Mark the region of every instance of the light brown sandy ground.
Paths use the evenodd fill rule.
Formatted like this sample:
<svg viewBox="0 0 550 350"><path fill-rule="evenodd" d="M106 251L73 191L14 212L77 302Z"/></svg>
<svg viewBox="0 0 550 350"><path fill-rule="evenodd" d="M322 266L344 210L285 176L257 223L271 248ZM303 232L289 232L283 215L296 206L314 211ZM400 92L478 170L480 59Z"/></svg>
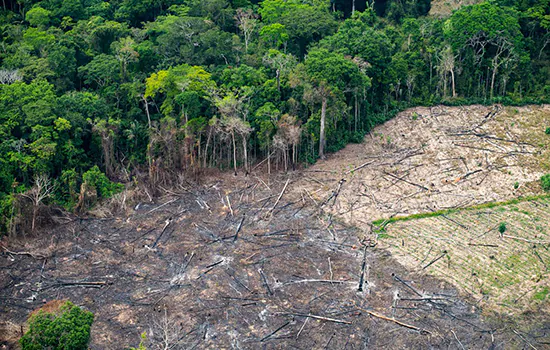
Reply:
<svg viewBox="0 0 550 350"><path fill-rule="evenodd" d="M438 18L445 17L449 16L453 11L463 6L474 4L481 2L483 0L435 0L431 2L430 15Z"/></svg>
<svg viewBox="0 0 550 350"><path fill-rule="evenodd" d="M521 107L486 106L417 108L406 110L393 119L374 129L365 139L364 143L349 145L343 150L316 164L305 172L300 186L320 202L338 190L340 180L344 179L336 201L330 200L323 208L348 223L367 229L370 222L376 219L466 206L493 201L501 201L523 195L537 194L541 192L538 182L540 176L549 171L549 156L550 136L545 134L546 126L550 126L550 105ZM365 164L363 168L352 171Z"/></svg>
<svg viewBox="0 0 550 350"><path fill-rule="evenodd" d="M362 229L365 236L377 238L381 248L388 249L401 264L420 273L438 277L454 284L463 294L473 296L485 311L519 314L527 310L548 309L549 299L548 293L550 264L549 207L546 199L477 210L464 210L444 216L391 223L381 231L371 223L375 220L441 210L466 208L472 205L509 200L521 196L542 194L539 178L549 171L550 136L545 134L546 127L550 125L550 106L513 107L491 106L416 108L404 111L395 118L378 127L360 144L351 145L307 170L297 189L318 201L329 215ZM507 235L520 239L499 236L498 227L500 223L507 223ZM430 262L443 255L441 259L427 267Z"/></svg>

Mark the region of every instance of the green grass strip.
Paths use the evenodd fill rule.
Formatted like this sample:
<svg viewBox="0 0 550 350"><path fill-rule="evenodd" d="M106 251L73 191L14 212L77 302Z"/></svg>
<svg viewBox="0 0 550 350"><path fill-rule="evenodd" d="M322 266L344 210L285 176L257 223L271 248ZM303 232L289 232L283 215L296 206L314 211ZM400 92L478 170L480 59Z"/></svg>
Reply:
<svg viewBox="0 0 550 350"><path fill-rule="evenodd" d="M463 208L439 210L433 212L421 213L404 216L397 216L386 219L378 219L372 222L373 226L378 226L378 230L382 230L389 224L400 221L407 221L417 219L436 217L453 213L469 210L477 210L510 205L524 202L550 198L550 194L545 194L541 195L520 197L505 201L499 202L489 202Z"/></svg>

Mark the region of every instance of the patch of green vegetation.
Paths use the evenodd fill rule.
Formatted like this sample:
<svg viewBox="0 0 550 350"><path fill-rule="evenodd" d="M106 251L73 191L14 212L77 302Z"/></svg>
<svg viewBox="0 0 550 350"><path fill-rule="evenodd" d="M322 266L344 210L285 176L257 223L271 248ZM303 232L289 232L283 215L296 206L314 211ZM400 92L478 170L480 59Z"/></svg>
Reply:
<svg viewBox="0 0 550 350"><path fill-rule="evenodd" d="M544 191L549 192L550 192L550 174L545 174L547 175L543 175L540 180L541 184L542 187Z"/></svg>
<svg viewBox="0 0 550 350"><path fill-rule="evenodd" d="M396 237L390 235L386 233L380 233L378 236L379 239L383 239L394 238Z"/></svg>
<svg viewBox="0 0 550 350"><path fill-rule="evenodd" d="M509 256L503 261L503 265L508 269L516 268L516 267L522 263L522 262L519 255L515 254Z"/></svg>
<svg viewBox="0 0 550 350"><path fill-rule="evenodd" d="M550 293L550 289L548 287L544 287L539 291L535 293L534 294L532 298L535 300L542 301L543 301L547 298Z"/></svg>
<svg viewBox="0 0 550 350"><path fill-rule="evenodd" d="M516 181L514 184L514 189L518 189L520 184L518 184L520 183Z"/></svg>
<svg viewBox="0 0 550 350"><path fill-rule="evenodd" d="M503 207L504 206L537 200L546 199L550 199L550 195L548 194L541 195L520 197L506 201L498 202L490 202L472 206L470 207L459 209L448 209L425 213L421 213L404 216L396 216L391 218L374 220L372 224L380 229L392 223L400 221L407 221L416 219L431 218L463 211L471 211L475 210L496 208L500 211L505 211L509 209ZM549 176L549 182L550 180L550 174Z"/></svg>
<svg viewBox="0 0 550 350"><path fill-rule="evenodd" d="M507 224L505 222L501 222L498 227L499 233L504 234L502 233L506 232L507 228Z"/></svg>
<svg viewBox="0 0 550 350"><path fill-rule="evenodd" d="M84 349L88 349L88 344L90 337L90 329L94 319L93 313L82 309L67 301L58 311L62 312L58 315L41 311L29 318L29 329L25 335L20 339L20 343L23 350L58 349L72 349L77 350Z"/></svg>
<svg viewBox="0 0 550 350"><path fill-rule="evenodd" d="M545 131L545 134L550 135L550 127L547 127Z"/></svg>

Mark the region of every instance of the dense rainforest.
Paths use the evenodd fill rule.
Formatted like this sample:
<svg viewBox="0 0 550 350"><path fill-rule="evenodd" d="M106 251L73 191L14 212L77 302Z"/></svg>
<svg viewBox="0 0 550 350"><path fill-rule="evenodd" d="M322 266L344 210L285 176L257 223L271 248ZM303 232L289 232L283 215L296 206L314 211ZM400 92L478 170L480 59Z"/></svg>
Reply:
<svg viewBox="0 0 550 350"><path fill-rule="evenodd" d="M417 105L482 103L526 104L547 102L550 95L550 0L491 0L460 8L445 19L429 16L430 0L345 1L341 0L114 0L3 0L0 4L0 225L3 231L15 231L22 201L33 207L33 224L40 203L56 203L70 210L83 210L90 198L105 198L122 189L121 183L147 182L153 188L183 173L194 175L206 168L222 168L245 174L261 162L267 171L289 169L300 163L311 162L352 142L358 142L369 129L407 107Z"/></svg>

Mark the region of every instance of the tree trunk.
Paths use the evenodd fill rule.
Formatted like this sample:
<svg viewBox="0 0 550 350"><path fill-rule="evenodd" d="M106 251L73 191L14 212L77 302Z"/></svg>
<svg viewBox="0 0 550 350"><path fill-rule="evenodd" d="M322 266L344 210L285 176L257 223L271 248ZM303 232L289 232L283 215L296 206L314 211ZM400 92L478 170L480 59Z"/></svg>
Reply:
<svg viewBox="0 0 550 350"><path fill-rule="evenodd" d="M293 171L297 170L296 169L297 157L297 145L295 142L293 145L293 157L292 161Z"/></svg>
<svg viewBox="0 0 550 350"><path fill-rule="evenodd" d="M327 100L327 96L323 93L322 102L321 116L320 125L320 136L319 143L320 141L319 148L319 156L321 159L325 159L324 149L325 147L325 128L326 116Z"/></svg>
<svg viewBox="0 0 550 350"><path fill-rule="evenodd" d="M354 113L355 113L354 127L354 131L357 132L358 118L358 104L357 91L355 91L355 109Z"/></svg>
<svg viewBox="0 0 550 350"><path fill-rule="evenodd" d="M452 68L450 72L451 72L452 84L452 97L454 98L456 97L455 82L455 78L454 71Z"/></svg>
<svg viewBox="0 0 550 350"><path fill-rule="evenodd" d="M207 140L204 151L203 160L203 167L206 168L207 166L208 151L211 138L212 132L212 126L211 128L210 126L208 135Z"/></svg>
<svg viewBox="0 0 550 350"><path fill-rule="evenodd" d="M249 172L248 167L248 161L247 144L247 140L245 136L243 135L242 134L243 148L244 162L245 172L245 176L248 175Z"/></svg>
<svg viewBox="0 0 550 350"><path fill-rule="evenodd" d="M445 71L444 76L443 93L443 97L446 98L447 94L447 75L445 74L447 74Z"/></svg>
<svg viewBox="0 0 550 350"><path fill-rule="evenodd" d="M109 130L102 135L102 143L104 154L105 168L107 177L111 179L113 178L114 172L113 166L114 160L113 139L111 135L109 135Z"/></svg>
<svg viewBox="0 0 550 350"><path fill-rule="evenodd" d="M35 230L35 224L38 211L38 204L34 203L33 204L33 211L32 218L31 231L34 232Z"/></svg>
<svg viewBox="0 0 550 350"><path fill-rule="evenodd" d="M149 108L149 104L144 95L141 95L142 98L144 102L145 108L146 113L148 121L148 126L150 130L152 128L150 115Z"/></svg>
<svg viewBox="0 0 550 350"><path fill-rule="evenodd" d="M268 175L272 174L271 173L271 156L269 144L269 140L268 142L267 147L267 155L268 159L267 157L268 169Z"/></svg>
<svg viewBox="0 0 550 350"><path fill-rule="evenodd" d="M497 68L496 65L492 72L491 84L490 89L490 96L491 100L493 98L494 90L494 85L497 72Z"/></svg>
<svg viewBox="0 0 550 350"><path fill-rule="evenodd" d="M235 177L237 174L237 168L236 159L237 157L236 153L236 149L235 134L233 130L231 133L232 137L233 147L233 155L234 173Z"/></svg>

